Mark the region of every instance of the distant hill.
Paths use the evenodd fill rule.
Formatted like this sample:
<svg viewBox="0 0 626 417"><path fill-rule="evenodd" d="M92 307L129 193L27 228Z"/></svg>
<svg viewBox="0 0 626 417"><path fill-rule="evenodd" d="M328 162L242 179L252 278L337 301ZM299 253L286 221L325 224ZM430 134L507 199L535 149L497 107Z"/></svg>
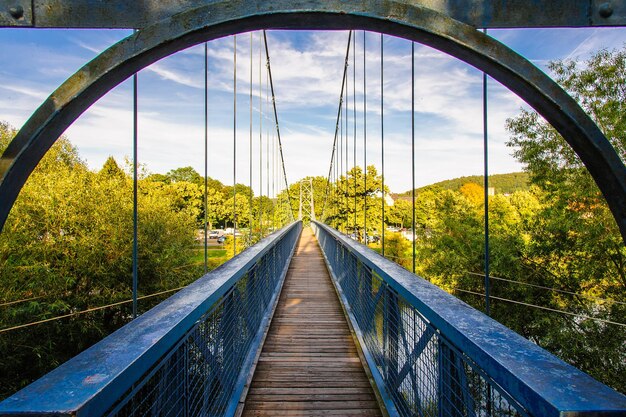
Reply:
<svg viewBox="0 0 626 417"><path fill-rule="evenodd" d="M489 184L490 188L495 188L495 194L506 194L529 189L529 177L527 173L523 172L517 172L513 173L489 175ZM416 189L416 193L435 188L440 189L458 191L464 184L472 182L482 186L483 184L483 176L479 175L475 175L446 180L439 182ZM403 193L393 195L394 198L406 199L410 199L411 192L410 190Z"/></svg>

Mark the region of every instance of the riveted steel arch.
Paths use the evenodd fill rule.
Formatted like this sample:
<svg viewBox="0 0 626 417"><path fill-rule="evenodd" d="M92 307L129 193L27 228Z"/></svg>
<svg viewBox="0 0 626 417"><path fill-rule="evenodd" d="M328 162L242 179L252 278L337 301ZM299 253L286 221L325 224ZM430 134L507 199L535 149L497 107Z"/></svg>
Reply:
<svg viewBox="0 0 626 417"><path fill-rule="evenodd" d="M236 33L260 29L362 29L381 32L421 43L447 53L487 73L517 94L554 126L579 156L602 191L619 226L622 236L626 241L626 168L604 135L577 103L551 79L527 60L497 41L481 33L474 28L433 10L415 4L409 0L347 2L326 0L276 0L271 2L243 0L219 0L175 15L147 27L114 45L83 67L58 88L29 119L9 145L0 162L0 226L4 225L9 212L23 185L37 164L59 136L88 108L107 92L136 72L166 56L199 43Z"/></svg>

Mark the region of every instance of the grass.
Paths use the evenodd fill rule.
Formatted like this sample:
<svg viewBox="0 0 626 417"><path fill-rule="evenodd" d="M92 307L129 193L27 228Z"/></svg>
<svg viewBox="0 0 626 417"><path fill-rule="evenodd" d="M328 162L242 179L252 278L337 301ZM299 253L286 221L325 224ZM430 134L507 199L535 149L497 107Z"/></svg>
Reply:
<svg viewBox="0 0 626 417"><path fill-rule="evenodd" d="M224 249L208 249L208 259L215 258L225 258L227 251ZM204 262L204 248L193 249L193 255L191 261L195 263L200 263Z"/></svg>

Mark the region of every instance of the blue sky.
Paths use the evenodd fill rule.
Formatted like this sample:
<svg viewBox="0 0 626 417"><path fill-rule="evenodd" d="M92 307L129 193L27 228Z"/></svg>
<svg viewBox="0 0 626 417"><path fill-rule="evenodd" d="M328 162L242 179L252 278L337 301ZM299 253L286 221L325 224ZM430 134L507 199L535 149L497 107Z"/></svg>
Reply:
<svg viewBox="0 0 626 417"><path fill-rule="evenodd" d="M268 38L287 172L290 183L307 175L327 175L348 32L305 32L269 31ZM425 185L439 180L482 173L482 134L481 73L468 65L430 48L416 46L416 144L416 185ZM166 172L173 168L190 165L203 172L203 46L196 46L166 58L139 73L139 159L149 172ZM52 91L86 62L117 41L129 35L128 30L64 30L0 29L0 119L18 128ZM411 187L410 126L410 43L405 40L384 36L385 59L384 105L386 182L395 193L407 190ZM131 82L126 81L110 92L84 114L66 133L92 169L98 169L110 154L120 161L132 153L132 117ZM544 70L549 60L572 59L583 60L602 48L622 48L626 39L626 28L550 29L493 30L488 33L523 55ZM209 175L228 184L232 183L233 38L229 37L209 42L210 78L209 132L210 138ZM493 174L521 170L506 146L505 120L516 115L524 103L496 82L489 81L490 170ZM237 181L248 183L250 34L239 34L238 41ZM367 33L368 163L380 167L380 34ZM254 32L253 38L253 173L258 173L259 110L258 79L260 33ZM363 164L362 119L362 92L363 33L357 32L357 56L358 164ZM264 146L273 117L268 111L263 118L263 136ZM352 141L352 121L350 117L349 132Z"/></svg>

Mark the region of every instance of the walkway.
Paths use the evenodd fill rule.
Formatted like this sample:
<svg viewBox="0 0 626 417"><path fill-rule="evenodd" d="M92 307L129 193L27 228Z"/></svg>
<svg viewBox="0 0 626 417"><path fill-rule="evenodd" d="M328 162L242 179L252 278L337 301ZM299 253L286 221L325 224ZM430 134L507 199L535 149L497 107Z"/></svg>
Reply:
<svg viewBox="0 0 626 417"><path fill-rule="evenodd" d="M242 416L378 416L382 415L361 363L347 323L325 265L319 246L310 228L304 228L288 272L282 293L256 369Z"/></svg>

